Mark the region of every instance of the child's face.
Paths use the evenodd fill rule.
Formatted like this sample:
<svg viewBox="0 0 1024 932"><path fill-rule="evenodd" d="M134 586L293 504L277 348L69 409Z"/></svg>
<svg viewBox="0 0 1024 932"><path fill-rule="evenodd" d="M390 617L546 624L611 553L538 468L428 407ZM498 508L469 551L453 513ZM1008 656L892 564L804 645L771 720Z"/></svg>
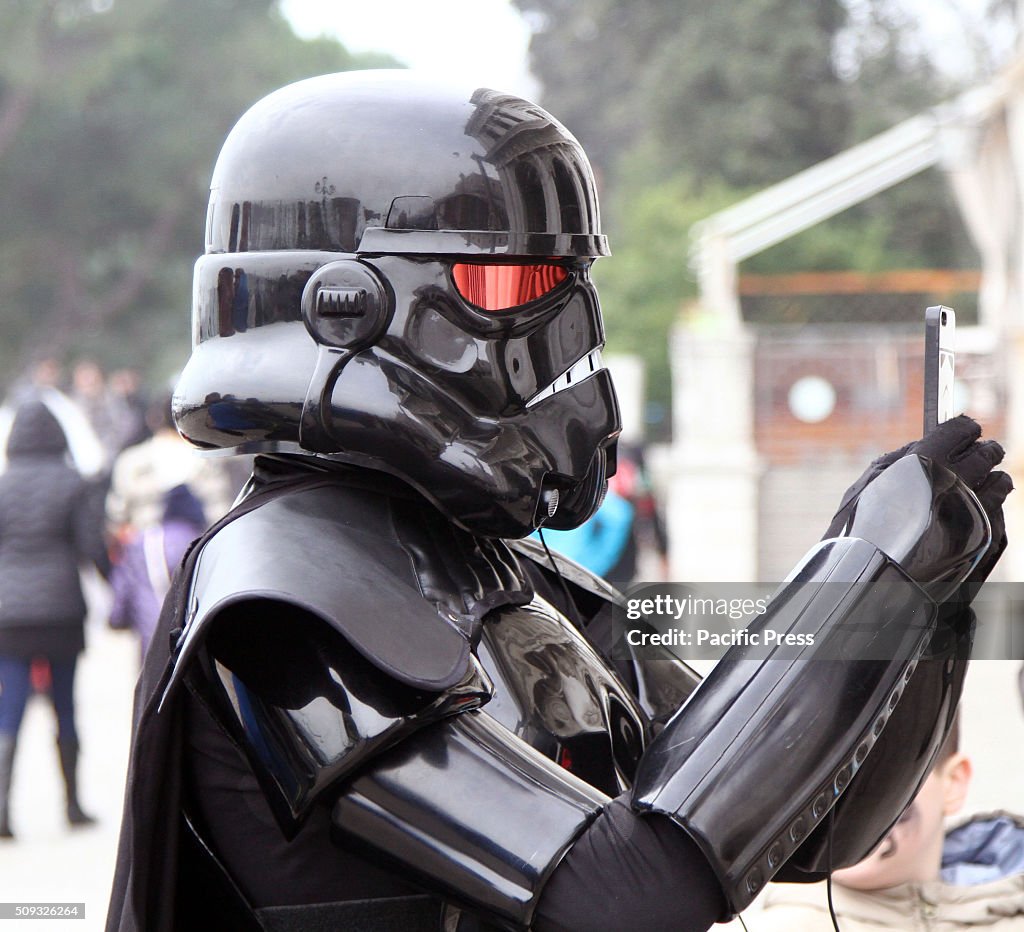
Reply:
<svg viewBox="0 0 1024 932"><path fill-rule="evenodd" d="M923 882L937 879L941 863L941 854L945 831L944 818L958 808L962 799L961 782L965 790L969 766L961 755L955 755L932 771L911 804L881 843L862 861L851 867L835 871L833 875L835 881L847 887L859 890L876 890L911 882Z"/></svg>

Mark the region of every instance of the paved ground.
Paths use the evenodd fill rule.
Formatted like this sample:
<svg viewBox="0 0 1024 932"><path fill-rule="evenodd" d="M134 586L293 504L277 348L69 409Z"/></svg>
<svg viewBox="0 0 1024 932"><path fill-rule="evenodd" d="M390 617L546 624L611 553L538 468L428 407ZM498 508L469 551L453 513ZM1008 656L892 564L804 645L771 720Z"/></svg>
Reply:
<svg viewBox="0 0 1024 932"><path fill-rule="evenodd" d="M84 932L102 929L113 866L127 752L132 691L137 667L135 643L130 636L107 630L95 623L88 626L88 649L81 664L78 691L83 752L81 781L83 805L100 819L97 827L70 831L63 820L63 793L53 741L54 725L50 708L35 697L26 715L16 763L12 816L18 840L0 844L0 902L85 902L85 920L0 920L0 932L24 928L31 932ZM964 702L964 744L975 760L976 777L968 805L971 811L1005 808L1024 811L1024 719L1015 679L1018 662L980 661L973 665Z"/></svg>
<svg viewBox="0 0 1024 932"><path fill-rule="evenodd" d="M24 928L36 932L92 932L103 928L113 868L127 757L133 687L137 669L137 645L130 635L89 625L88 648L80 664L77 688L79 709L78 724L82 746L80 777L83 808L98 818L98 826L70 831L63 816L64 797L54 741L55 724L51 709L41 697L32 698L23 723L16 759L12 800L12 823L17 836L15 842L0 842L0 902L85 902L85 920L0 920L0 932Z"/></svg>

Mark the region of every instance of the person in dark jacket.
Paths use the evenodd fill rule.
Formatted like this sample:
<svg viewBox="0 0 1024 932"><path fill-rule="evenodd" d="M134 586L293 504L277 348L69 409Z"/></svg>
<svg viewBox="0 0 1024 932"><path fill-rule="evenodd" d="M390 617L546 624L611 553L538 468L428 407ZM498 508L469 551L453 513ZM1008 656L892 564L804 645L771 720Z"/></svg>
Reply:
<svg viewBox="0 0 1024 932"><path fill-rule="evenodd" d="M8 467L0 478L0 837L12 838L9 807L10 789L17 736L30 690L32 665L44 659L50 670L50 696L57 718L59 756L67 791L67 818L73 826L95 821L83 811L78 801L76 772L80 747L74 717L73 689L77 659L83 649L86 606L78 572L80 563L90 561L106 571L102 513L92 487L68 462L68 443L59 423L43 402L33 401L18 409L7 444Z"/></svg>

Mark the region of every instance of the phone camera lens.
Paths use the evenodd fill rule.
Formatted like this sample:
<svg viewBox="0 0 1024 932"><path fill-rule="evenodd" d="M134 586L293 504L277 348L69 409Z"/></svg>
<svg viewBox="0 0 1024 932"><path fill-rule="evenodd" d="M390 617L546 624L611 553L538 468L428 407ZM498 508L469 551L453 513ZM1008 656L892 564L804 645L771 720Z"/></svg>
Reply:
<svg viewBox="0 0 1024 932"><path fill-rule="evenodd" d="M947 315L945 311L942 311L940 317L940 322L943 327L947 324Z"/></svg>

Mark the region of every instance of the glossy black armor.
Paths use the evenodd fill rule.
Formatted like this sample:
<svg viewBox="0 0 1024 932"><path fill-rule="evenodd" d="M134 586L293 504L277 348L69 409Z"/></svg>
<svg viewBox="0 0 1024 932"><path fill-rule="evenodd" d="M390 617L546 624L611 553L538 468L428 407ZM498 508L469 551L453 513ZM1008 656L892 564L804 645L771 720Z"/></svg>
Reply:
<svg viewBox="0 0 1024 932"><path fill-rule="evenodd" d="M591 261L607 254L590 165L576 140L548 113L521 98L485 89L451 89L399 72L354 72L306 80L269 95L244 115L229 135L215 167L207 220L206 253L195 268L192 356L175 391L175 415L181 433L200 448L306 452L399 475L465 528L490 536L521 537L542 523L559 528L575 527L596 510L613 467L619 415L611 381L599 358L604 339L597 296L588 276ZM452 281L454 263L556 263L562 280L528 303L494 312L469 303Z"/></svg>
<svg viewBox="0 0 1024 932"><path fill-rule="evenodd" d="M574 598L575 625L551 602L562 590L544 591L543 551L526 541L516 546L469 535L399 486L357 480L359 475L326 473L324 484L292 491L228 523L198 553L187 615L164 695L173 696L187 681L243 748L282 833L291 839L300 834L317 806L335 797L334 822L340 845L371 844L406 877L413 870L427 888L518 928L529 924L546 882L572 844L612 798L629 788L649 738L690 694L698 681L691 669L664 650L636 652L598 635L615 591L566 564L563 578ZM294 544L312 535L319 547L313 559ZM194 814L197 826L212 819L200 797Z"/></svg>
<svg viewBox="0 0 1024 932"><path fill-rule="evenodd" d="M792 636L793 647L781 646L758 653L747 645L730 651L646 753L633 793L638 809L669 815L697 841L713 865L734 911L741 911L784 865L813 874L856 863L875 845L913 798L928 772L956 706L972 641L957 612L940 621L938 608L965 581L991 544L990 524L976 496L949 471L913 453L894 463L861 494L845 537L827 540L811 551L750 631L770 629ZM871 754L878 741L886 750Z"/></svg>
<svg viewBox="0 0 1024 932"><path fill-rule="evenodd" d="M174 673L164 689L170 693L193 661L202 656L212 621L236 618L241 641L254 638L255 646L216 636L218 665L207 670L247 732L244 743L261 751L258 771L268 776L268 791L283 830L292 833L324 786L350 774L364 760L412 732L450 715L487 704L489 715L553 760L558 760L605 793L615 794L629 787L651 722L664 721L693 690L697 676L667 652L619 655L617 673L563 614L536 595L523 568L537 558L537 549L524 544L516 555L505 543L473 537L449 526L427 505L338 481L280 498L228 524L198 555L187 622L178 644ZM293 688L275 689L281 671L258 662L264 651L302 674ZM652 661L660 664L660 691L645 700L635 697ZM608 610L615 592L584 576L571 586L587 585L596 604ZM321 624L281 623L264 605L285 606L291 616L320 620ZM319 554L313 560L294 544L313 535ZM345 720L335 720L340 707L349 709ZM300 774L317 773L305 783Z"/></svg>
<svg viewBox="0 0 1024 932"><path fill-rule="evenodd" d="M828 540L813 550L755 627L813 636L762 656L735 647L684 706L696 679L682 663L646 647L631 655L598 634L610 593L567 571L576 600L590 606L577 625L536 591L532 551L465 534L397 486L379 490L340 474L243 515L212 538L198 557L189 612L168 692L190 668L193 683L244 750L285 836L299 834L316 801L331 801L338 844L366 848L449 903L462 904L512 929L529 926L551 875L614 797L630 789L637 812L667 816L696 841L717 874L731 911L739 911L782 866L813 876L863 856L887 830L923 780L958 695L970 639L948 635L934 602L964 579L990 542L985 515L964 485L927 460L909 455L862 495L849 529L873 534ZM639 700L653 663L660 663L657 706ZM879 520L895 506L916 517L910 526ZM311 534L321 547L312 561L296 544ZM834 819L832 841L824 833L827 818ZM914 568L913 579L893 557Z"/></svg>

